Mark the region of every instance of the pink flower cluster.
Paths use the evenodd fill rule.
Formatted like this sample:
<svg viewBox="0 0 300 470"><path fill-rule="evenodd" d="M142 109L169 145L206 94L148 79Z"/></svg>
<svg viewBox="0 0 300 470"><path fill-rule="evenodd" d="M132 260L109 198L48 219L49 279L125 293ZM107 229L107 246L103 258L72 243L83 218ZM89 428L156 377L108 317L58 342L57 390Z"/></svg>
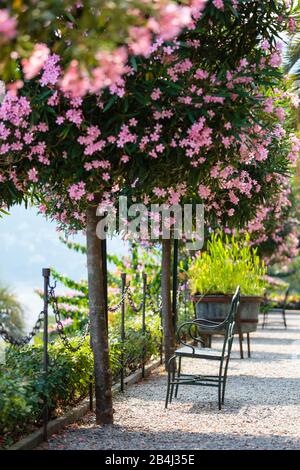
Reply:
<svg viewBox="0 0 300 470"><path fill-rule="evenodd" d="M75 200L76 201L80 200L86 193L86 186L84 182L80 181L79 183L71 185L68 190L68 191L70 198Z"/></svg>
<svg viewBox="0 0 300 470"><path fill-rule="evenodd" d="M124 64L127 59L127 48L120 48L112 54L101 53L97 59L102 63L97 72L88 77L78 62L72 62L68 71L62 75L58 56L38 47L35 56L27 63L29 75L38 69L42 73L37 82L43 87L48 87L51 94L44 103L51 108L49 129L43 121L32 125L31 107L28 99L8 93L0 108L0 183L11 181L20 192L30 185L40 185L46 194L45 201L51 208L51 216L65 225L72 219L84 224L86 204L94 200L100 194L105 203L111 203L126 187L134 197L149 202L155 201L168 204L176 204L192 194L195 199L204 201L208 218L214 214L216 223L222 225L225 218L233 221L242 202L261 201L267 186L282 186L281 176L267 169L274 166L273 155L281 148L292 164L297 159L300 148L299 140L294 136L288 136L284 128L285 111L282 105L282 94L275 90L264 96L260 87L256 86L256 76L278 64L277 51L272 53L270 45L263 43L259 55L261 62L249 63L250 59L243 59L219 76L201 68L196 54L181 60L179 46L175 40L172 45L157 47L151 60L161 66L162 74L146 92L143 86L142 114L137 100L132 98L139 84L124 80ZM120 97L113 102L107 91L83 98L92 85L94 92L105 85ZM249 224L249 231L260 231L266 212L261 208L261 213ZM149 175L143 175L143 168L159 168ZM214 1L214 7L221 11L225 2ZM199 43L192 41L189 46L193 51L199 49ZM244 109L251 101L251 114L243 115ZM118 117L109 129L107 125L112 115ZM62 173L62 182L57 180L56 173L59 167ZM143 178L148 179L147 193L143 188ZM127 115L123 105L128 101L130 109ZM286 199L280 199L279 204L287 204ZM50 175L54 184L46 183ZM40 207L43 212L48 211L47 207Z"/></svg>
<svg viewBox="0 0 300 470"><path fill-rule="evenodd" d="M183 6L172 0L157 0L153 9L150 2L143 0L140 5L136 2L135 7L127 9L131 20L136 19L133 26L129 27L127 40L124 45L111 51L103 50L96 51L94 55L98 63L89 74L85 63L73 59L64 72L57 64L58 60L56 54L50 55L50 50L46 44L35 44L31 55L22 59L23 72L26 79L31 79L37 76L45 65L41 81L42 86L56 84L60 75L60 82L61 90L74 96L83 96L87 93L96 92L107 87L111 88L111 92L123 97L124 83L124 76L131 70L127 64L128 54L140 55L146 57L150 56L156 37L159 42L173 39L186 27L194 27L194 21L198 20L207 0L191 0ZM8 11L3 9L0 13L0 44L15 38L17 24L16 20L10 16ZM152 15L144 13L144 9L148 2ZM73 30L73 24L69 22L66 27ZM218 6L222 0L214 0Z"/></svg>
<svg viewBox="0 0 300 470"><path fill-rule="evenodd" d="M42 86L52 85L56 85L59 79L61 72L61 66L59 65L60 57L56 54L51 54L46 60L43 64L42 69L43 67L43 72L41 77L40 82Z"/></svg>
<svg viewBox="0 0 300 470"><path fill-rule="evenodd" d="M0 45L6 43L11 40L15 38L17 34L17 22L15 18L11 17L7 9L0 9Z"/></svg>
<svg viewBox="0 0 300 470"><path fill-rule="evenodd" d="M50 52L49 48L44 44L36 44L34 47L33 52L29 58L22 59L22 66L24 75L27 80L29 80L33 78L39 74L47 60L49 56Z"/></svg>

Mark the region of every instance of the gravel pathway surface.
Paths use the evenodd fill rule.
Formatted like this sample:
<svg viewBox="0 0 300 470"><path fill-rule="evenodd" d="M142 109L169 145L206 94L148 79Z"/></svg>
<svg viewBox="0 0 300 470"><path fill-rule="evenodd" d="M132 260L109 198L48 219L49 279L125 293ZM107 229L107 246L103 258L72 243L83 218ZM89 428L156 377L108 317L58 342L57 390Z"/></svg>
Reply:
<svg viewBox="0 0 300 470"><path fill-rule="evenodd" d="M167 410L163 409L166 390L166 376L162 369L152 374L150 378L131 387L122 395L115 397L115 425L102 428L95 425L94 414L88 414L82 421L70 426L50 439L48 444L44 444L40 449L73 449L154 450L241 449L300 449L300 314L288 314L288 329L284 330L281 325L270 324L264 331L259 327L258 331L252 335L252 359L239 359L237 338L234 343L233 352L229 370L229 377L225 405L222 411L218 411L217 400L217 389L202 387L186 387L181 389L178 397ZM212 371L213 364L202 361L184 359L184 370L208 373ZM221 346L219 342L215 340L213 347Z"/></svg>

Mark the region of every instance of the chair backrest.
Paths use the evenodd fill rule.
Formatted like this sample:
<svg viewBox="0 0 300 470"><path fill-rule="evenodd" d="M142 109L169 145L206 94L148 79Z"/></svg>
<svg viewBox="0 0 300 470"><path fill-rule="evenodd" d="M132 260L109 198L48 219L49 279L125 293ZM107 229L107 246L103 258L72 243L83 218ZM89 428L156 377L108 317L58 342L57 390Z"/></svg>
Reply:
<svg viewBox="0 0 300 470"><path fill-rule="evenodd" d="M225 330L223 349L223 353L224 355L227 349L230 354L230 352L235 332L235 328L236 318L240 301L240 287L238 286L232 299L230 307L229 312L224 322Z"/></svg>

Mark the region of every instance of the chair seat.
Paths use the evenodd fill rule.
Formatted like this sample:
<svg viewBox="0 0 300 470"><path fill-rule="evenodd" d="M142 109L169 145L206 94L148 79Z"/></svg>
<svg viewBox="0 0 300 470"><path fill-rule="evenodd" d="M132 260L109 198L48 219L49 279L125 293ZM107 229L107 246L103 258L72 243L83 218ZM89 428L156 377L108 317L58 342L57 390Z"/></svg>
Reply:
<svg viewBox="0 0 300 470"><path fill-rule="evenodd" d="M185 346L176 350L175 353L176 356L187 357L193 357L206 359L217 360L221 360L222 358L222 351L214 350L216 349L206 348L200 348L194 347L194 351L191 347ZM227 358L227 354L225 354L223 358Z"/></svg>

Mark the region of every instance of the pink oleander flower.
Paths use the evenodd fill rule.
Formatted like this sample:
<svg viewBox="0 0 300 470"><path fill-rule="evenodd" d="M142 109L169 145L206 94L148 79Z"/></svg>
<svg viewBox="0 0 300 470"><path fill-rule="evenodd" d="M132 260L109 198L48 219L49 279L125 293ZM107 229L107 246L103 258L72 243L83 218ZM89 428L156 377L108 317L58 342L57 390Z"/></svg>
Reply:
<svg viewBox="0 0 300 470"><path fill-rule="evenodd" d="M224 4L223 0L213 0L213 3L216 8L222 10L224 9Z"/></svg>
<svg viewBox="0 0 300 470"><path fill-rule="evenodd" d="M237 205L239 202L239 198L235 195L233 191L231 191L233 190L229 191L229 198L231 202L235 205Z"/></svg>
<svg viewBox="0 0 300 470"><path fill-rule="evenodd" d="M265 51L270 49L270 44L267 40L263 40L261 44L261 47L264 51L265 49Z"/></svg>
<svg viewBox="0 0 300 470"><path fill-rule="evenodd" d="M24 97L15 96L9 92L5 96L3 101L0 107L0 120L7 121L11 124L19 128L26 127L27 123L26 118L31 114L31 108L30 103L28 99Z"/></svg>
<svg viewBox="0 0 300 470"><path fill-rule="evenodd" d="M136 126L138 123L137 119L135 118L131 118L129 121L129 126L133 127L137 127Z"/></svg>
<svg viewBox="0 0 300 470"><path fill-rule="evenodd" d="M211 191L210 188L202 184L201 184L198 189L198 193L199 195L202 199L206 199L211 195Z"/></svg>
<svg viewBox="0 0 300 470"><path fill-rule="evenodd" d="M60 82L60 88L64 93L68 93L73 96L81 96L85 95L88 90L89 86L89 81L87 76L79 70L79 66L78 61L72 60L63 77Z"/></svg>
<svg viewBox="0 0 300 470"><path fill-rule="evenodd" d="M130 159L131 158L127 155L123 155L121 158L121 162L123 163L127 163Z"/></svg>
<svg viewBox="0 0 300 470"><path fill-rule="evenodd" d="M59 115L56 119L56 123L59 125L62 125L65 119L64 117L60 116Z"/></svg>
<svg viewBox="0 0 300 470"><path fill-rule="evenodd" d="M135 143L137 139L137 135L132 133L131 132L128 126L124 124L124 126L123 124L119 133L117 143L117 147L122 148L124 147L126 143Z"/></svg>
<svg viewBox="0 0 300 470"><path fill-rule="evenodd" d="M229 148L231 144L231 139L228 137L222 137L222 144L223 144L225 148Z"/></svg>
<svg viewBox="0 0 300 470"><path fill-rule="evenodd" d="M0 138L3 140L7 140L8 137L11 133L10 129L5 126L4 123L0 122Z"/></svg>
<svg viewBox="0 0 300 470"><path fill-rule="evenodd" d="M81 181L81 182L71 185L68 190L68 195L69 193L70 198L76 201L80 200L85 195L86 191L85 187L85 183Z"/></svg>
<svg viewBox="0 0 300 470"><path fill-rule="evenodd" d="M106 143L106 141L104 140L98 140L100 141L89 144L85 149L84 152L85 155L92 155L97 152L99 152L105 147Z"/></svg>
<svg viewBox="0 0 300 470"><path fill-rule="evenodd" d="M47 210L47 206L44 204L40 204L38 207L39 212L42 214L46 214Z"/></svg>
<svg viewBox="0 0 300 470"><path fill-rule="evenodd" d="M159 99L161 95L161 90L159 88L155 88L151 94L151 96L150 94L152 100L155 101Z"/></svg>
<svg viewBox="0 0 300 470"><path fill-rule="evenodd" d="M16 29L17 25L16 19L12 17L10 17L8 10L4 9L0 9L0 44L6 43L16 37L17 31Z"/></svg>
<svg viewBox="0 0 300 470"><path fill-rule="evenodd" d="M285 119L286 113L284 109L282 108L277 108L275 111L275 113L281 123L283 123Z"/></svg>
<svg viewBox="0 0 300 470"><path fill-rule="evenodd" d="M59 103L59 96L57 91L56 90L52 96L51 95L47 102L48 105L53 107L58 105Z"/></svg>
<svg viewBox="0 0 300 470"><path fill-rule="evenodd" d="M28 179L33 182L38 182L38 171L34 168L33 168L28 171Z"/></svg>
<svg viewBox="0 0 300 470"><path fill-rule="evenodd" d="M282 58L280 53L278 52L273 52L271 56L269 62L272 67L276 68L280 66L282 62Z"/></svg>
<svg viewBox="0 0 300 470"><path fill-rule="evenodd" d="M60 58L57 54L53 54L48 57L43 66L43 71L42 76L40 80L40 84L43 86L50 85L55 85L58 81L61 71L61 67L58 65Z"/></svg>
<svg viewBox="0 0 300 470"><path fill-rule="evenodd" d="M45 132L44 133L48 131L49 129L48 125L46 123L42 122L37 126L37 130L41 132Z"/></svg>
<svg viewBox="0 0 300 470"><path fill-rule="evenodd" d="M269 97L271 98L267 98L264 103L264 111L268 113L272 113L274 108L273 104L274 102L273 98Z"/></svg>
<svg viewBox="0 0 300 470"><path fill-rule="evenodd" d="M145 27L141 27L135 26L130 28L129 33L130 40L129 49L134 55L142 55L146 57L150 55L152 42L152 37L150 31Z"/></svg>
<svg viewBox="0 0 300 470"><path fill-rule="evenodd" d="M100 51L97 53L96 57L99 62L99 66L95 68L92 72L92 79L89 88L90 91L94 92L98 91L103 88L108 87L114 87L110 90L116 94L122 93L123 86L122 77L128 70L126 64L128 56L127 51L125 47L120 47L113 51L114 52Z"/></svg>
<svg viewBox="0 0 300 470"><path fill-rule="evenodd" d="M23 72L26 79L29 80L33 78L40 73L45 63L49 56L50 52L49 48L44 44L36 44L31 55L28 60L23 58L22 63Z"/></svg>
<svg viewBox="0 0 300 470"><path fill-rule="evenodd" d="M71 122L77 125L80 125L83 120L83 118L82 111L77 109L71 109L66 112L66 118Z"/></svg>
<svg viewBox="0 0 300 470"><path fill-rule="evenodd" d="M191 9L188 7L178 5L174 3L166 3L160 10L160 14L158 19L150 18L147 25L150 30L155 34L160 36L164 40L169 40L173 38L185 27L192 23Z"/></svg>
<svg viewBox="0 0 300 470"><path fill-rule="evenodd" d="M16 96L18 94L18 90L22 88L24 84L22 80L16 80L15 82L9 83L6 86L6 87L10 94Z"/></svg>
<svg viewBox="0 0 300 470"><path fill-rule="evenodd" d="M153 193L158 197L164 197L166 194L166 190L162 188L155 187L153 190Z"/></svg>
<svg viewBox="0 0 300 470"><path fill-rule="evenodd" d="M195 18L197 21L200 17L201 13L205 6L207 0L192 0L190 4L191 8L191 12L194 19Z"/></svg>
<svg viewBox="0 0 300 470"><path fill-rule="evenodd" d="M102 176L104 181L109 181L110 177L109 173L105 172Z"/></svg>

